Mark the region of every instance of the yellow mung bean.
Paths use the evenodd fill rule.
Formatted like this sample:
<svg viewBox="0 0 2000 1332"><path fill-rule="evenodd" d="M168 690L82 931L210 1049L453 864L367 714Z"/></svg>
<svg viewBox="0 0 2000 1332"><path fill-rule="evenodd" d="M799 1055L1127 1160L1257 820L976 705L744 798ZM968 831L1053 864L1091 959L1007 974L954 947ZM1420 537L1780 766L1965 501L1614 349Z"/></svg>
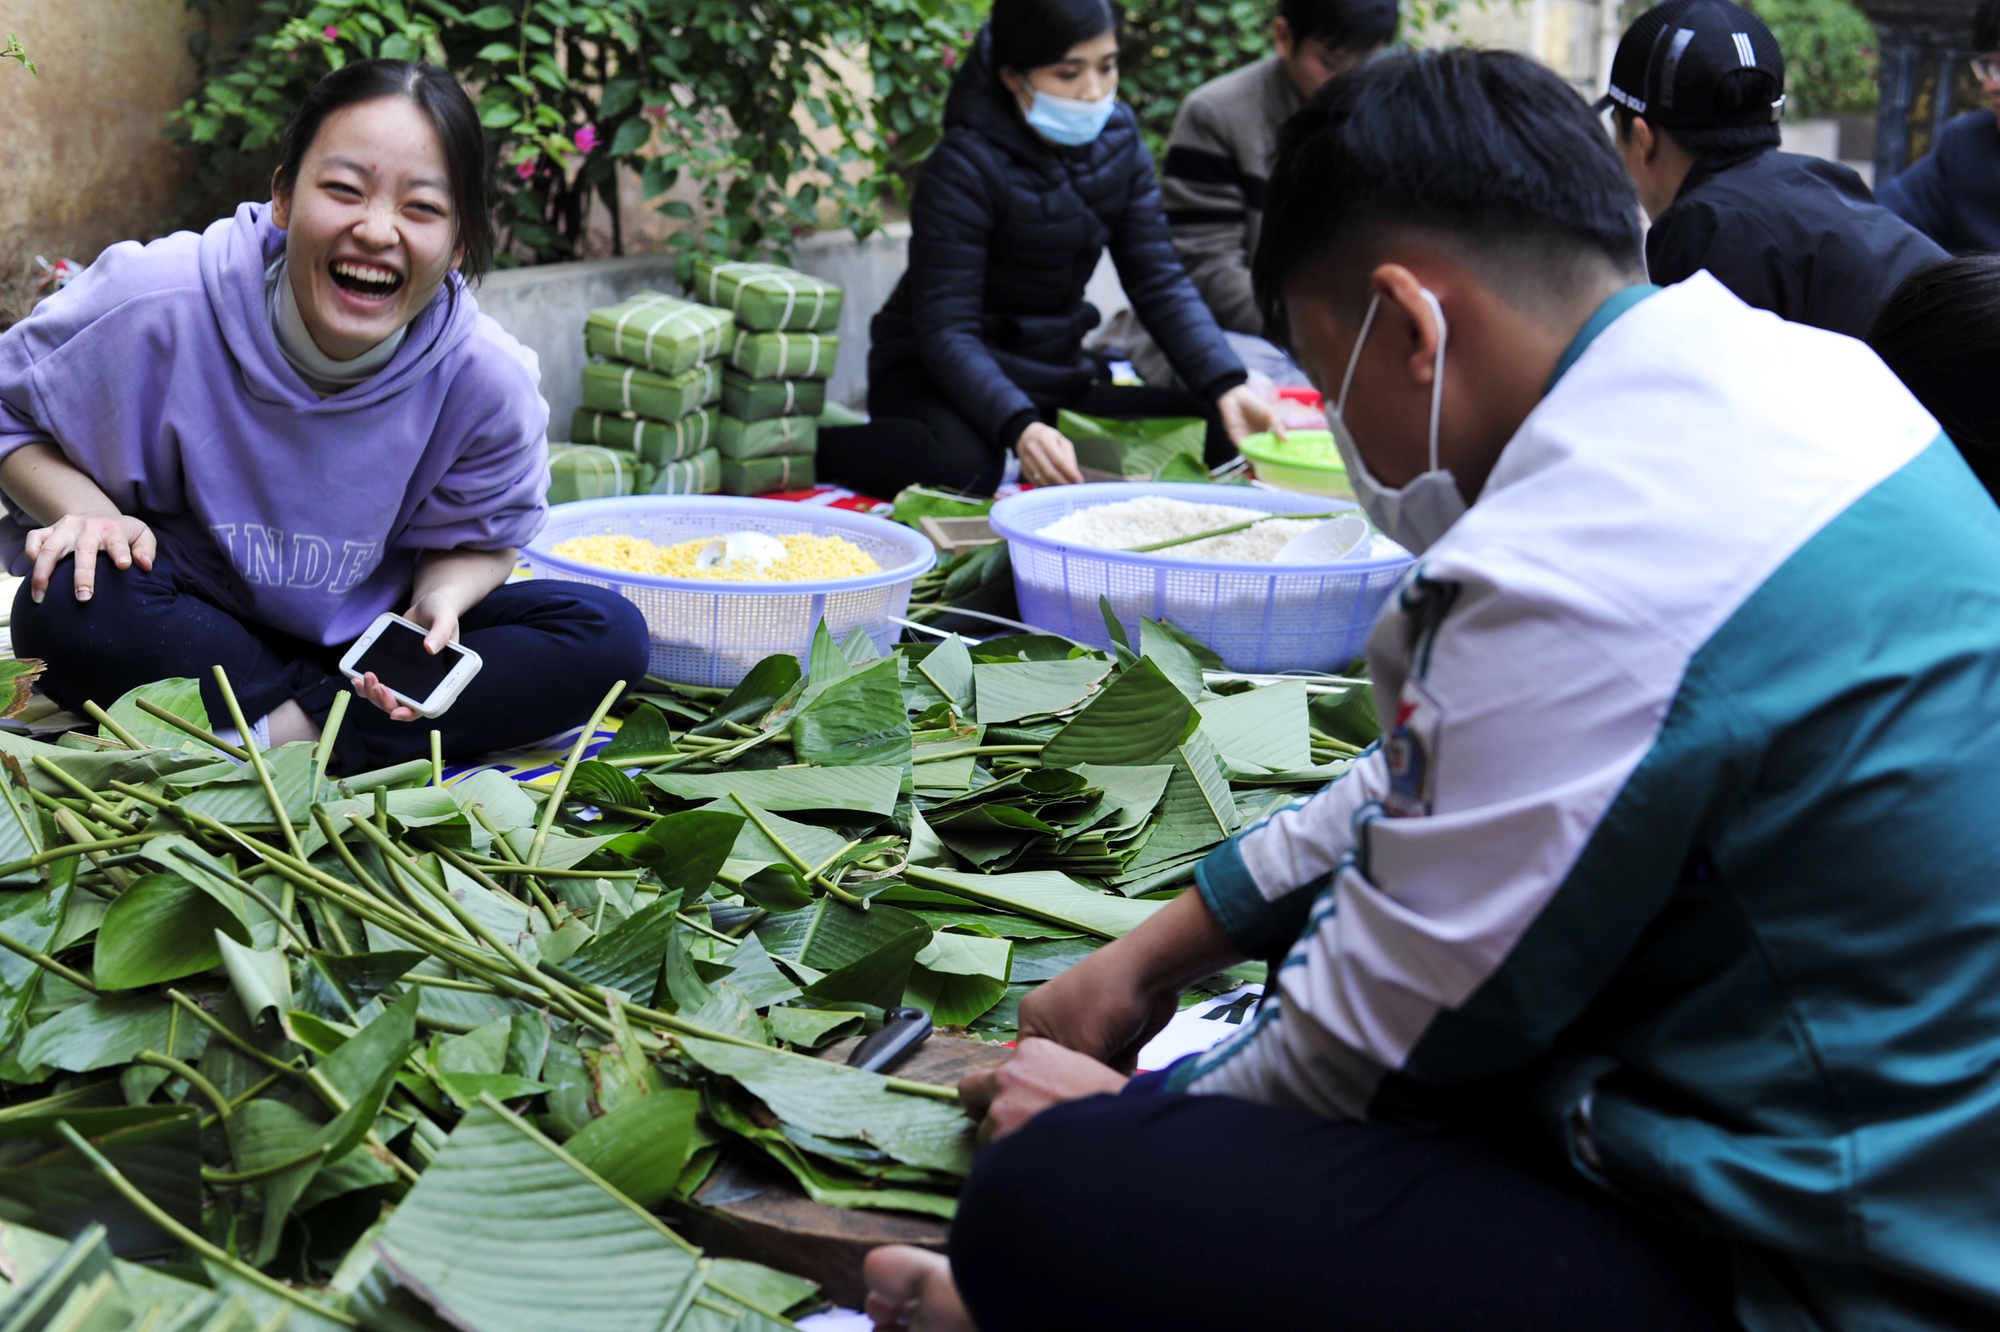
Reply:
<svg viewBox="0 0 2000 1332"><path fill-rule="evenodd" d="M697 567L697 557L713 538L700 538L663 547L643 538L623 535L586 536L569 539L552 547L555 555L602 568L667 577L727 581L801 581L853 577L880 572L881 566L869 553L842 537L792 533L778 537L787 552L759 573L754 567L719 565L705 569Z"/></svg>

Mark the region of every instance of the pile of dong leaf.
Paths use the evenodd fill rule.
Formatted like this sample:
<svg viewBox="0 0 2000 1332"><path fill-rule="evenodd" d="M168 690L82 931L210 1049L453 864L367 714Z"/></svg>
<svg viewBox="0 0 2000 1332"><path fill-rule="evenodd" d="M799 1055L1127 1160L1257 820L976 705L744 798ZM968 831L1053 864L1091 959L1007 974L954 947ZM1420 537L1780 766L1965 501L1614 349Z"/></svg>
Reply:
<svg viewBox="0 0 2000 1332"><path fill-rule="evenodd" d="M644 683L608 747L582 758L615 689L552 780L525 786L489 769L445 785L436 759L340 777L327 772L345 697L320 743L246 751L210 728L248 729L219 670L230 717L211 721L194 680L162 680L92 714L100 729L51 744L0 733L0 1332L277 1329L763 1329L814 1306L813 1283L753 1264L703 1256L654 1214L695 1200L726 1152L766 1157L821 1203L949 1216L973 1146L953 1090L850 1069L824 1050L909 1002L975 1037L1011 1040L1021 997L1184 891L1196 860L1240 827L1338 775L1374 734L1367 687L1241 680L1173 626L1146 623L1142 648L1100 653L1045 635L901 645L885 658L859 633L838 644L821 628L808 662L769 657L728 693Z"/></svg>

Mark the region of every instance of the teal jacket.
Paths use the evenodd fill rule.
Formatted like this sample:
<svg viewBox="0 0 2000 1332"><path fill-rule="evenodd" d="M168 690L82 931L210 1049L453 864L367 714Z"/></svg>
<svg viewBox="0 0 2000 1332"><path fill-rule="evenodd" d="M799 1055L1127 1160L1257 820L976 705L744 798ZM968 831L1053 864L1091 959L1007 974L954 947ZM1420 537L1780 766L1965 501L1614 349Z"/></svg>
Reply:
<svg viewBox="0 0 2000 1332"><path fill-rule="evenodd" d="M1636 1205L1671 1213L1730 1242L1740 1318L1751 1330L2000 1327L2000 515L1936 425L1863 344L1753 311L1701 275L1604 318L1505 451L1478 501L1412 572L1368 644L1386 742L1325 792L1247 832L1203 863L1197 881L1216 918L1246 952L1269 953L1295 939L1277 975L1278 998L1250 1032L1174 1074L1178 1084L1354 1117L1489 1122L1532 1107L1580 1173Z"/></svg>

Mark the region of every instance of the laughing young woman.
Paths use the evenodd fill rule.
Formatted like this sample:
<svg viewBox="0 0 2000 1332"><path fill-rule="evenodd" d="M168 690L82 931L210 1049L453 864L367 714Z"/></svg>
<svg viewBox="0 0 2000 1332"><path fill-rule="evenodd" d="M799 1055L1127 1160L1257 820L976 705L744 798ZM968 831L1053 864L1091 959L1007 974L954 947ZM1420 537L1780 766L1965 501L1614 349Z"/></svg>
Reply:
<svg viewBox="0 0 2000 1332"><path fill-rule="evenodd" d="M648 657L645 623L634 606L606 590L578 583L502 583L546 517L547 417L534 356L478 310L466 284L490 259L483 136L471 101L442 69L374 60L329 73L300 106L282 144L270 204L247 203L205 231L111 247L78 280L0 338L0 482L14 519L0 534L21 586L11 620L16 650L49 662L43 688L72 710L164 676L199 678L211 717L226 717L210 668L222 663L261 742L315 739L340 688L339 655L382 611L397 610L428 629L432 652L461 635L486 665L445 716L420 722L377 686L341 726L335 764L348 772L427 753L432 726L451 757L525 743L580 722L615 679L639 680Z"/></svg>

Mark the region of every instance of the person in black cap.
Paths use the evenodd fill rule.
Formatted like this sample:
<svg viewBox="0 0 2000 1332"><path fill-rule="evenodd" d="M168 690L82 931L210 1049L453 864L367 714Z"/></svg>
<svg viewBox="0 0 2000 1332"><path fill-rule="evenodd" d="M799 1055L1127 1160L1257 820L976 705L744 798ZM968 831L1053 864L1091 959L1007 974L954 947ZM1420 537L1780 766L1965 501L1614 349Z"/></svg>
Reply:
<svg viewBox="0 0 2000 1332"><path fill-rule="evenodd" d="M1614 59L1608 91L1596 109L1614 111L1619 149L1652 225L1646 244L1649 275L1659 285L1673 284L1706 269L1741 299L1787 319L1862 338L1891 292L1910 273L1945 256L1936 244L1873 200L1866 186L1849 167L1779 151L1785 68L1778 42L1760 18L1728 0L1668 0L1644 13L1623 35Z"/></svg>
<svg viewBox="0 0 2000 1332"><path fill-rule="evenodd" d="M1881 203L1953 253L2000 251L2000 0L1982 0L1973 19L1974 48L1978 53L1970 67L1984 88L1992 106L1956 116L1942 125L1931 153L1882 184L1878 197Z"/></svg>

